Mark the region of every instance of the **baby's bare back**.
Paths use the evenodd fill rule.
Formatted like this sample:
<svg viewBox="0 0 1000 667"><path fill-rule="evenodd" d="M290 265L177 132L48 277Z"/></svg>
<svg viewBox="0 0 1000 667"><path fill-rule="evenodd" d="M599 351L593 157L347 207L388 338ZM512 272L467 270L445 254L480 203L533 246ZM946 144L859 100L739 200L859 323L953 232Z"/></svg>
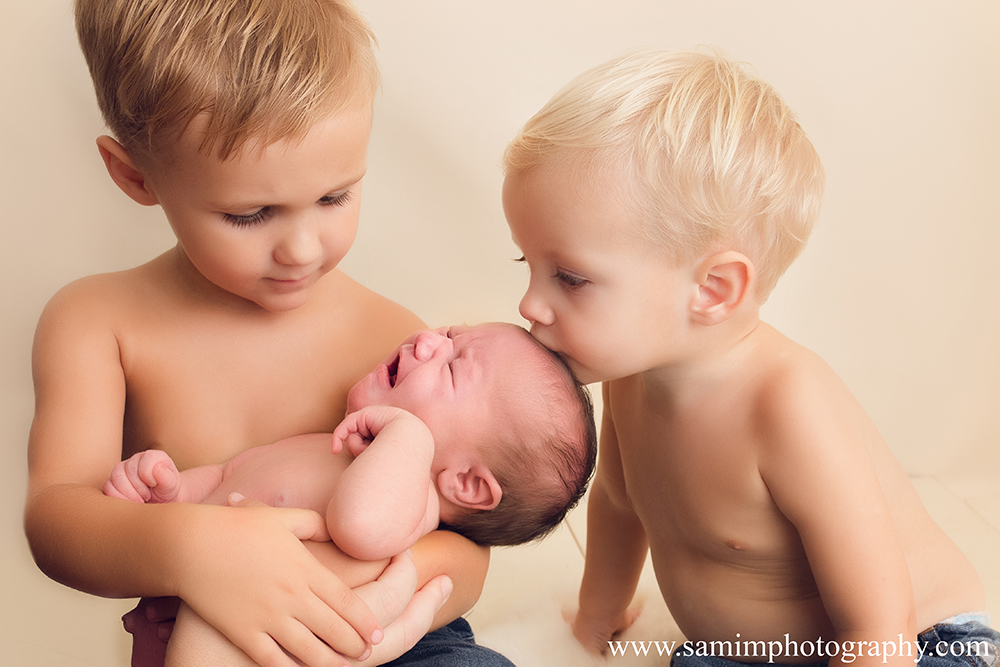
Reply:
<svg viewBox="0 0 1000 667"><path fill-rule="evenodd" d="M646 531L661 592L679 626L689 639L750 641L789 638L800 641L835 636L835 621L888 613L877 608L884 603L892 610L892 588L879 597L867 581L895 572L901 608L911 580L918 632L951 615L984 607L983 589L970 563L927 514L909 480L866 414L828 367L813 355L761 324L760 338L735 372L705 388L670 398L650 396L651 385L635 377L612 382L608 396L623 465L624 491Z"/></svg>

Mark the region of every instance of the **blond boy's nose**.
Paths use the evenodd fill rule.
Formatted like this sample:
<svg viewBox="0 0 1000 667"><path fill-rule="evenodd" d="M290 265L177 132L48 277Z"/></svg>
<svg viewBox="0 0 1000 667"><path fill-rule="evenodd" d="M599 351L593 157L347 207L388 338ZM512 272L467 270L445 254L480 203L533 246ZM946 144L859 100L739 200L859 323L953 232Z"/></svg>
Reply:
<svg viewBox="0 0 1000 667"><path fill-rule="evenodd" d="M533 325L551 325L554 321L553 311L545 305L543 301L536 296L530 288L519 302L519 312L523 318Z"/></svg>

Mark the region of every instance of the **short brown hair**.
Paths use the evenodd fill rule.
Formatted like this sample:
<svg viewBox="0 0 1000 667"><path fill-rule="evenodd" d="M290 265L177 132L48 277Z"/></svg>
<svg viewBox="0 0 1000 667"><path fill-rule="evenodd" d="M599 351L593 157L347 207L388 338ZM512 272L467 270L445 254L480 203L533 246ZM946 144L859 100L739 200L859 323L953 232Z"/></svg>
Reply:
<svg viewBox="0 0 1000 667"><path fill-rule="evenodd" d="M268 144L283 138L302 136L321 119L358 99L372 100L379 81L371 31L355 8L343 0L76 0L76 23L80 43L91 73L100 110L110 130L138 164L149 165L165 142L177 138L197 115L208 114L202 150L215 150L223 160L240 150L250 137Z"/></svg>

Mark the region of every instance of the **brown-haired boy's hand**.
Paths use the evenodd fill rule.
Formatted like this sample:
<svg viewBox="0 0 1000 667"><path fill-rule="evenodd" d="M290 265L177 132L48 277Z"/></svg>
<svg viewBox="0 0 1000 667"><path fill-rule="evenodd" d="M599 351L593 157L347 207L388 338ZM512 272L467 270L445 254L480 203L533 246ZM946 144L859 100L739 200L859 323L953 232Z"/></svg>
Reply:
<svg viewBox="0 0 1000 667"><path fill-rule="evenodd" d="M177 592L195 612L263 667L273 667L296 664L285 651L310 667L345 666L345 657L363 659L384 634L373 613L341 579L321 564L305 547L301 540L327 539L324 518L310 510L260 506L256 503L239 509L193 506L177 534L185 535L176 555L180 561Z"/></svg>

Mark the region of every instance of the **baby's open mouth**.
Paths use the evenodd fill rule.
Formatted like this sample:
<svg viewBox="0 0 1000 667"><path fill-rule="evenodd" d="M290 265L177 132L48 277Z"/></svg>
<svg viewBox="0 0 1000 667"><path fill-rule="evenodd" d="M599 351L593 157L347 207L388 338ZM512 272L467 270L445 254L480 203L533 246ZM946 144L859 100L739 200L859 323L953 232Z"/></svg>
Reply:
<svg viewBox="0 0 1000 667"><path fill-rule="evenodd" d="M397 354L391 362L387 364L388 378L389 383L391 388L395 386L397 373L398 371L400 356Z"/></svg>

